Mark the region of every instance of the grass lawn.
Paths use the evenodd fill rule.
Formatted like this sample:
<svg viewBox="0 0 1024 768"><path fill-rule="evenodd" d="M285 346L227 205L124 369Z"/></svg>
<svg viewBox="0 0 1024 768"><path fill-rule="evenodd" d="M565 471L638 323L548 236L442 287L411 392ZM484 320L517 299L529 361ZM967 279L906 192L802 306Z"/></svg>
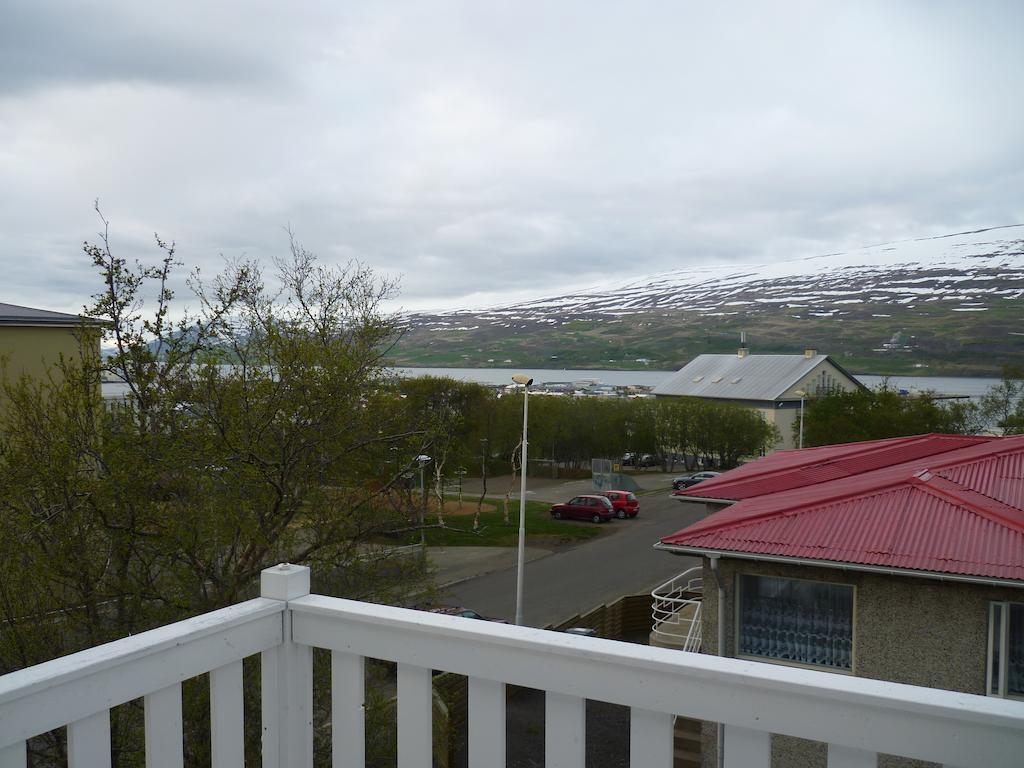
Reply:
<svg viewBox="0 0 1024 768"><path fill-rule="evenodd" d="M519 500L511 500L509 506L509 525L503 523L502 500L490 498L485 501L494 507L493 511L483 511L480 516L480 526L478 532L473 532L473 514L445 515L446 528L430 528L426 530L426 541L429 546L516 546L518 538ZM526 507L526 522L527 544L550 545L586 540L598 536L604 526L584 521L553 520L549 512L551 505L544 502L528 501Z"/></svg>

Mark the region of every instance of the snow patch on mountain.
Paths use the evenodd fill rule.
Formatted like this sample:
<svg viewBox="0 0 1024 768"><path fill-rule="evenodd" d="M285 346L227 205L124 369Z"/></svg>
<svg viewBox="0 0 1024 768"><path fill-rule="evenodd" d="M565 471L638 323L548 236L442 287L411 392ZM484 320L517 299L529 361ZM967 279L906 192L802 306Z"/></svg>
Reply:
<svg viewBox="0 0 1024 768"><path fill-rule="evenodd" d="M955 301L961 304L957 311L984 311L992 300L1024 297L1024 225L1013 225L936 237L879 244L845 252L784 261L749 264L710 264L640 276L617 284L605 284L563 295L476 310L458 310L412 315L408 319L414 326L455 329L452 320L505 326L511 322L564 323L576 318L620 317L649 312L688 310L714 316L734 307L753 312L759 305L804 310L812 316L837 318L865 303L914 306L910 303L931 300Z"/></svg>

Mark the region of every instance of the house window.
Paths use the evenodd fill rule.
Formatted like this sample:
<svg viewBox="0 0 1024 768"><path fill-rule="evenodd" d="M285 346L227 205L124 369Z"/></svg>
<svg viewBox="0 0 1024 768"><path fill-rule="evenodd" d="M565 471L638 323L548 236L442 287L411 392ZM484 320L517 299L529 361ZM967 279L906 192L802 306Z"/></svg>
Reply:
<svg viewBox="0 0 1024 768"><path fill-rule="evenodd" d="M988 662L988 694L994 696L1024 697L1024 604L1004 603L990 603Z"/></svg>
<svg viewBox="0 0 1024 768"><path fill-rule="evenodd" d="M853 624L853 586L811 581L741 574L739 578L738 647L739 654L841 670L852 670Z"/></svg>

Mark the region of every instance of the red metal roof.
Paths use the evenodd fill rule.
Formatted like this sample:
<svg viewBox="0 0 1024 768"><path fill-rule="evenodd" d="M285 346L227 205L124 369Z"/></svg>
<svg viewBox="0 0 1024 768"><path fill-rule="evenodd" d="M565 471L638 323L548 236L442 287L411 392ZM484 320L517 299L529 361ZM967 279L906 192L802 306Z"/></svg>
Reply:
<svg viewBox="0 0 1024 768"><path fill-rule="evenodd" d="M743 500L662 540L663 544L674 547L787 557L1024 581L1024 436L976 439L933 435L860 444L844 459L841 452L832 452L833 465L862 468L880 463L880 456L906 460L825 481L820 474L807 473L803 462L792 467L793 477L773 471L763 473L770 489L758 494L752 486ZM722 499L704 487L701 483L702 494ZM944 444L952 449L927 452Z"/></svg>
<svg viewBox="0 0 1024 768"><path fill-rule="evenodd" d="M851 476L910 461L931 457L968 446L991 441L992 437L928 434L917 436L851 443L798 450L780 451L730 471L677 494L681 495L714 499L740 500Z"/></svg>

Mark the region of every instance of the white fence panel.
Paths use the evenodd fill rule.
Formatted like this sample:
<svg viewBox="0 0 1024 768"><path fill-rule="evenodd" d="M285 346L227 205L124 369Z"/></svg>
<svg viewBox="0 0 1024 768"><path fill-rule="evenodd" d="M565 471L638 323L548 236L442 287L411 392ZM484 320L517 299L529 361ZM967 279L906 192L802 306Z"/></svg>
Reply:
<svg viewBox="0 0 1024 768"><path fill-rule="evenodd" d="M768 732L726 725L724 736L724 768L770 768L771 760L771 736Z"/></svg>
<svg viewBox="0 0 1024 768"><path fill-rule="evenodd" d="M105 710L94 715L68 724L67 733L68 763L70 768L109 768L111 764L110 711Z"/></svg>
<svg viewBox="0 0 1024 768"><path fill-rule="evenodd" d="M431 673L430 669L400 662L397 673L398 703L397 721L398 731L398 768L432 768L432 745L433 741L432 720L433 711Z"/></svg>
<svg viewBox="0 0 1024 768"><path fill-rule="evenodd" d="M0 677L0 749L154 692L282 643L282 602L258 598L243 603L47 662Z"/></svg>
<svg viewBox="0 0 1024 768"><path fill-rule="evenodd" d="M497 669L508 684L727 724L752 731L790 735L859 750L881 752L958 765L1017 766L1024 751L1024 708L1021 703L775 665L641 646L583 637L312 595L290 601L294 640L309 645L479 677L492 677Z"/></svg>
<svg viewBox="0 0 1024 768"><path fill-rule="evenodd" d="M332 666L332 768L365 768L365 662L362 656L340 652L331 652Z"/></svg>
<svg viewBox="0 0 1024 768"><path fill-rule="evenodd" d="M545 698L545 768L585 768L585 700L577 697L549 691Z"/></svg>
<svg viewBox="0 0 1024 768"><path fill-rule="evenodd" d="M649 768L669 768L673 765L674 747L673 716L669 714L634 708L630 714L630 766Z"/></svg>
<svg viewBox="0 0 1024 768"><path fill-rule="evenodd" d="M26 742L18 742L0 750L0 768L26 768L27 762Z"/></svg>
<svg viewBox="0 0 1024 768"><path fill-rule="evenodd" d="M184 760L183 755L182 707L181 686L179 682L144 697L145 717L145 756L147 768L182 768Z"/></svg>
<svg viewBox="0 0 1024 768"><path fill-rule="evenodd" d="M240 660L210 671L210 691L212 768L244 768L244 749L243 670L242 661Z"/></svg>
<svg viewBox="0 0 1024 768"><path fill-rule="evenodd" d="M470 768L506 768L506 692L505 685L497 681L474 677L468 680L468 707L469 715L468 732L469 764Z"/></svg>
<svg viewBox="0 0 1024 768"><path fill-rule="evenodd" d="M877 768L877 753L867 751L852 749L835 745L828 745L828 768Z"/></svg>

